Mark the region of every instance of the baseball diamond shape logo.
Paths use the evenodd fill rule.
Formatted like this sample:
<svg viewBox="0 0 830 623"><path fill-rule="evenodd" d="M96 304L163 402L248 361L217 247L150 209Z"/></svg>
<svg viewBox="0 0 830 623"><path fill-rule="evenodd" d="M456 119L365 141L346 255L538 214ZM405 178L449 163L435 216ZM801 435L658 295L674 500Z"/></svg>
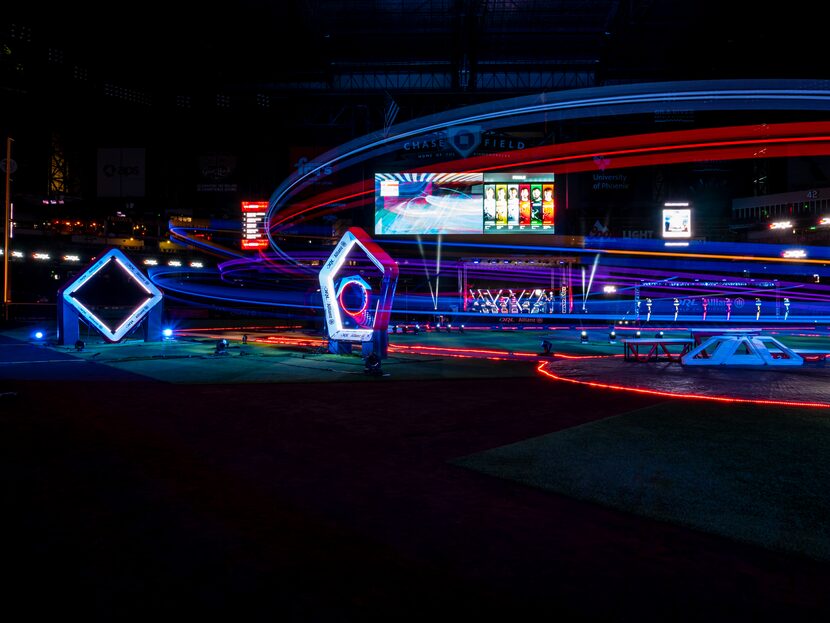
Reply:
<svg viewBox="0 0 830 623"><path fill-rule="evenodd" d="M319 276L323 305L329 337L334 340L365 342L371 340L374 331L386 331L398 276L398 267L392 258L375 243L363 229L353 226L345 233L320 271ZM376 285L369 284L372 280L355 273L355 250L364 253L372 270L377 272Z"/></svg>
<svg viewBox="0 0 830 623"><path fill-rule="evenodd" d="M74 280L64 287L61 295L65 303L75 309L82 318L101 333L107 341L118 342L137 326L150 310L162 300L163 294L119 249L110 249Z"/></svg>
<svg viewBox="0 0 830 623"><path fill-rule="evenodd" d="M447 135L449 142L452 147L462 158L466 158L477 148L481 141L481 127L476 125L470 125L466 126L455 126L448 128Z"/></svg>

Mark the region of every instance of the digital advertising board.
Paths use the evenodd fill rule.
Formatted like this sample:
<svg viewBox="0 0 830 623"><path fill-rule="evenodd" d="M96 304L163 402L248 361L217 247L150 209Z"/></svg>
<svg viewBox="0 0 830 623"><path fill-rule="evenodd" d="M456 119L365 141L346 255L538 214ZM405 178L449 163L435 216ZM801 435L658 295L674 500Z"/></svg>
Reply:
<svg viewBox="0 0 830 623"><path fill-rule="evenodd" d="M553 174L501 173L376 173L375 178L375 235L481 234L555 233L555 187Z"/></svg>
<svg viewBox="0 0 830 623"><path fill-rule="evenodd" d="M688 203L666 203L662 212L662 234L663 238L672 239L686 239L691 238L692 234L691 227L691 210Z"/></svg>

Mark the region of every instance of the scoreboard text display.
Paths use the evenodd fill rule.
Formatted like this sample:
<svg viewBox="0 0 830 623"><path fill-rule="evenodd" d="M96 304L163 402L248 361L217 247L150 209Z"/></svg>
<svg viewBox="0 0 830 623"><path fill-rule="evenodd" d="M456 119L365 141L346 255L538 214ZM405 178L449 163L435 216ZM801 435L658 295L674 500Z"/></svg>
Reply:
<svg viewBox="0 0 830 623"><path fill-rule="evenodd" d="M263 249L268 247L268 240L265 228L265 222L268 205L268 201L242 201L242 229L241 248L244 250L254 250Z"/></svg>

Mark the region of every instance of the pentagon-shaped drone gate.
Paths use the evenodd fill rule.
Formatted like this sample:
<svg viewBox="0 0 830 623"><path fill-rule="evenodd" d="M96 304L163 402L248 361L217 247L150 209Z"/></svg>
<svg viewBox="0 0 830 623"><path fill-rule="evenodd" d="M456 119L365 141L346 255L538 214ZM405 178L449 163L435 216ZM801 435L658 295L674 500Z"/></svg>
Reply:
<svg viewBox="0 0 830 623"><path fill-rule="evenodd" d="M360 228L352 227L343 236L319 273L319 279L329 341L329 350L333 353L351 353L352 344L360 343L363 357L386 358L388 346L388 325L399 270L396 262Z"/></svg>

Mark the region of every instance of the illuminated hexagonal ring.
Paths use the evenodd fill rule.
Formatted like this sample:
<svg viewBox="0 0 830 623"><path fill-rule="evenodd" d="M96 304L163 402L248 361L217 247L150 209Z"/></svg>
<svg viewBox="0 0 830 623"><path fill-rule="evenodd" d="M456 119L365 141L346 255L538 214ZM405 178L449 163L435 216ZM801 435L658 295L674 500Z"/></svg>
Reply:
<svg viewBox="0 0 830 623"><path fill-rule="evenodd" d="M345 233L320 271L319 278L329 337L333 340L364 342L371 341L374 331L387 331L394 292L398 276L398 267L394 260L360 228L352 227ZM365 328L349 328L344 326L342 313L349 313L342 308L338 290L335 286L335 280L353 246L359 246L382 274L380 290L376 299L371 327Z"/></svg>

